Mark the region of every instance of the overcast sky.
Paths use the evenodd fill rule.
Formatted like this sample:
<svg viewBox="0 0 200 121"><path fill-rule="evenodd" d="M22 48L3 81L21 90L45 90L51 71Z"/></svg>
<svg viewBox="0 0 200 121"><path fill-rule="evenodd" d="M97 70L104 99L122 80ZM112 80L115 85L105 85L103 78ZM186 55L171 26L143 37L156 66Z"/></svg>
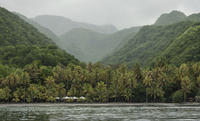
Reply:
<svg viewBox="0 0 200 121"><path fill-rule="evenodd" d="M57 15L64 16L73 20L77 21L84 22L101 25L106 24L112 24L116 26L121 29L122 28L150 24L154 23L157 18L163 13L169 12L173 10L180 10L188 15L192 13L196 13L200 12L200 0L0 0L0 6L8 9L9 10L18 12L28 17L32 17L45 14L52 15Z"/></svg>

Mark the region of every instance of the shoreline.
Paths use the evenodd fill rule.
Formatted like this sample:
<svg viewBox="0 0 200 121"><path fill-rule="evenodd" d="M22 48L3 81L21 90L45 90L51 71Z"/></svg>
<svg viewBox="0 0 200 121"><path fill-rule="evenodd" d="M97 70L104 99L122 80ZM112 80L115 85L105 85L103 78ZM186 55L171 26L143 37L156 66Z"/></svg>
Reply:
<svg viewBox="0 0 200 121"><path fill-rule="evenodd" d="M96 107L110 107L108 106L112 107L117 106L121 107L125 106L123 107L132 106L160 106L166 107L177 106L200 106L200 103L1 103L0 106L1 107L16 106L14 107L20 106L18 107L29 106L39 106L43 107L48 106L64 106L73 107L78 106L82 107L81 106L85 107L89 106Z"/></svg>

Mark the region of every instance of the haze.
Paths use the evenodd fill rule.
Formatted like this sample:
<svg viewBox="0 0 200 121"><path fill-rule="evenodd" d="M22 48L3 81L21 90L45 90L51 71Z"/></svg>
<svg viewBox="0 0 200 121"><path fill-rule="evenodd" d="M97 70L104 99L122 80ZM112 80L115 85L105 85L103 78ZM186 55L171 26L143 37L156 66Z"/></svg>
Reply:
<svg viewBox="0 0 200 121"><path fill-rule="evenodd" d="M200 6L199 8L200 1L198 0L159 0L0 0L0 6L5 8L11 11L15 11L23 14L28 17L34 17L34 16L47 14L54 15L64 16L73 20L78 21L85 22L93 24L101 25L106 24L112 24L120 29L133 26L138 26L146 24L150 24L154 23L157 18L163 13L169 12L173 10L179 10L187 14L196 13L200 12Z"/></svg>

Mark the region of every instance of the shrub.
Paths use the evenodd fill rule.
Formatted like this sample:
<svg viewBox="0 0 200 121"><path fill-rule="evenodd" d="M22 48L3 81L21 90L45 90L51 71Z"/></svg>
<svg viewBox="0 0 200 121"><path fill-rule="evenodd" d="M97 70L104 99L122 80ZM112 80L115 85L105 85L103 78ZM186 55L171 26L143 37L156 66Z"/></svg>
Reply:
<svg viewBox="0 0 200 121"><path fill-rule="evenodd" d="M183 102L184 98L183 93L181 90L176 91L174 94L173 92L172 98L172 102L176 103L180 103Z"/></svg>

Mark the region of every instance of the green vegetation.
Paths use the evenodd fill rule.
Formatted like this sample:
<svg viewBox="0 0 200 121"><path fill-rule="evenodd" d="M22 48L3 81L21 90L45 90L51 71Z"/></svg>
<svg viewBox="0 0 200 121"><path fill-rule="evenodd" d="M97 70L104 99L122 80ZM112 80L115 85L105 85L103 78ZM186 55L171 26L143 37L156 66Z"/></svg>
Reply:
<svg viewBox="0 0 200 121"><path fill-rule="evenodd" d="M78 60L74 59L74 57L68 54L64 51L60 49L55 45L52 44L52 45L43 46L27 45L6 46L1 47L0 50L0 59L2 64L13 65L11 66L19 67L23 67L28 64L33 63L31 62L37 61L43 65L50 66L55 66L59 63L66 65L69 63L79 63Z"/></svg>
<svg viewBox="0 0 200 121"><path fill-rule="evenodd" d="M55 102L57 97L74 96L79 97L83 96L86 98L86 102L155 102L184 102L193 100L199 96L200 88L199 77L200 79L200 62L196 63L184 64L178 67L166 64L164 61L157 61L153 68L146 69L141 67L137 64L132 69L128 69L127 65L121 65L117 67L104 66L100 63L92 64L91 63L86 66L82 66L71 64L67 65L69 66L58 65L54 67L50 66L43 66L37 63L33 63L25 66L24 68L12 69L6 70L7 66L1 64L0 69L5 73L1 73L0 77L0 102ZM73 103L73 100L67 100Z"/></svg>
<svg viewBox="0 0 200 121"><path fill-rule="evenodd" d="M195 23L197 24L194 24L187 29L171 43L166 50L162 52L161 56L163 56L167 57L170 63L179 64L186 62L196 62L200 60L200 23Z"/></svg>

